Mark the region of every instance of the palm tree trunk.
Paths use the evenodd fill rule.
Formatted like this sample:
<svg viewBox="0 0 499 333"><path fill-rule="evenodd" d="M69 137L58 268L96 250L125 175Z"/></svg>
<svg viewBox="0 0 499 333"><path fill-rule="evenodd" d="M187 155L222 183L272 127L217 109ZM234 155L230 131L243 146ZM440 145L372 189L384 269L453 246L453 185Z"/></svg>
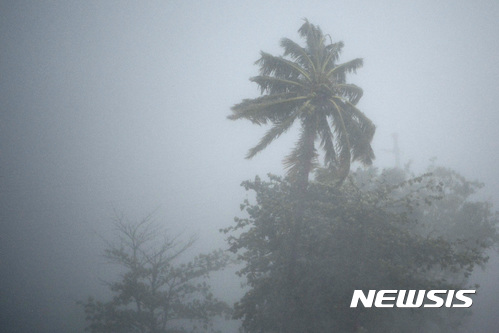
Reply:
<svg viewBox="0 0 499 333"><path fill-rule="evenodd" d="M305 153L303 157L302 166L295 180L292 190L295 202L293 215L294 223L292 224L291 237L290 259L288 271L288 281L285 312L283 320L283 332L292 333L304 332L302 327L303 323L297 321L301 317L298 315L301 310L300 294L297 291L296 286L300 283L297 279L297 267L298 253L301 242L301 237L303 226L303 221L306 205L309 177L313 167L313 160L315 156L315 148L314 144L316 135L314 130L310 130L306 136L305 149Z"/></svg>

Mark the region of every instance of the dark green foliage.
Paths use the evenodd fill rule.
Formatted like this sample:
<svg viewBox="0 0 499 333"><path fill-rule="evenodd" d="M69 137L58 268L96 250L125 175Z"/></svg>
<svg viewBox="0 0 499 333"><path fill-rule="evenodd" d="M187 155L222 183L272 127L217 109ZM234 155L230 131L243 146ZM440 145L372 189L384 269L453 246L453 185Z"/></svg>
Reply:
<svg viewBox="0 0 499 333"><path fill-rule="evenodd" d="M228 257L220 251L198 256L188 263L179 263L178 258L195 242L192 237L186 244L167 237L159 226L152 224L147 217L139 223L129 224L118 218L115 224L118 242L109 243L105 255L109 262L120 266L123 270L120 280L107 284L114 295L111 301L102 302L89 298L86 302L82 302L89 325L86 330L94 333L103 332L139 332L143 333L206 332L212 330L211 318L231 312L228 306L214 297L204 279L208 277L209 273L224 268L228 261Z"/></svg>
<svg viewBox="0 0 499 333"><path fill-rule="evenodd" d="M330 170L323 169L318 172L317 181L310 184L304 203L304 215L298 238L294 237L292 185L286 180L273 176L266 183L258 178L243 183L246 189L256 191L256 204L244 203L241 208L247 213L247 218L235 218L236 226L225 229L230 247L246 265L238 272L247 279L249 290L235 307L235 317L243 320L243 327L248 332L283 332L283 327L292 327L297 332L358 332L361 328L370 332L453 332L468 310L460 309L403 309L349 308L354 289L467 289L469 275L475 267L486 262L486 250L498 242L497 216L492 214L488 203L470 201L469 197L479 185L466 180L453 171L441 168L432 168L431 173L407 179L406 173L399 169L387 170L380 174L374 169L356 171L338 190ZM294 274L291 281L288 274L292 248L296 251ZM290 294L295 298L291 303L287 298ZM293 324L283 322L291 319Z"/></svg>

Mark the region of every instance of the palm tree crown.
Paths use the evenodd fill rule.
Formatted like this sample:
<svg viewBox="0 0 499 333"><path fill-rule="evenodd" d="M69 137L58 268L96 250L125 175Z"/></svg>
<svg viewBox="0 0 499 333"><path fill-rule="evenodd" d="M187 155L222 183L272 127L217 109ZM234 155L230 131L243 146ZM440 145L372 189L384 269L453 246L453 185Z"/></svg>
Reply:
<svg viewBox="0 0 499 333"><path fill-rule="evenodd" d="M355 59L342 64L336 64L343 46L342 42L332 43L329 35L324 35L319 27L306 21L297 32L307 41L305 48L287 38L280 40L284 51L283 56L274 56L261 51L261 58L255 63L260 66L260 75L249 78L260 87L262 96L254 99L246 99L232 107L232 113L228 118L233 120L245 118L259 125L270 123L272 126L261 139L257 145L249 150L246 158L251 158L266 147L274 140L291 128L295 121L299 121L301 125L300 137L291 153L285 158L284 163L289 175L304 179L308 184L308 175L316 167L317 153L315 146L316 139L320 139L320 147L324 152L324 162L326 167L335 170L340 183L348 176L351 162L358 161L369 166L375 157L370 144L375 131L375 126L356 106L362 95L362 89L355 85L346 83L346 74L357 70L363 64L362 59Z"/></svg>

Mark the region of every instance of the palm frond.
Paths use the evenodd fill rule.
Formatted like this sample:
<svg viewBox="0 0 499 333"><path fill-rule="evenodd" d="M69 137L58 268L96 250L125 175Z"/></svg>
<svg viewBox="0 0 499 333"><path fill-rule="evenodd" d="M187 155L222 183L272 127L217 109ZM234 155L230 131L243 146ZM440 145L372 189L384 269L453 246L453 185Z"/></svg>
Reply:
<svg viewBox="0 0 499 333"><path fill-rule="evenodd" d="M295 42L287 38L283 38L281 41L281 45L284 49L284 53L283 56L290 56L294 60L298 61L302 66L309 69L313 72L317 72L315 66L310 56L305 49Z"/></svg>
<svg viewBox="0 0 499 333"><path fill-rule="evenodd" d="M325 152L324 157L324 161L327 167L335 164L337 160L336 156L336 152L333 141L334 140L334 136L332 132L328 123L327 117L324 113L319 120L318 127L318 131L320 139L321 139L320 146Z"/></svg>
<svg viewBox="0 0 499 333"><path fill-rule="evenodd" d="M255 147L251 148L246 156L247 159L251 159L253 157L262 150L264 149L273 141L288 130L293 124L296 118L297 118L298 112L295 112L282 121L275 122L273 127L268 131L266 133Z"/></svg>
<svg viewBox="0 0 499 333"><path fill-rule="evenodd" d="M334 87L338 93L340 95L347 98L349 102L353 104L353 105L357 104L360 99L363 95L363 90L359 87L353 84L336 84Z"/></svg>
<svg viewBox="0 0 499 333"><path fill-rule="evenodd" d="M353 115L358 118L360 123L362 123L363 131L366 135L370 142L372 140L375 133L376 127L369 118L352 103L347 101L346 103L349 107Z"/></svg>
<svg viewBox="0 0 499 333"><path fill-rule="evenodd" d="M250 81L257 83L260 87L262 95L265 91L269 94L273 94L286 93L292 92L298 89L303 91L307 87L298 80L291 80L270 76L261 75L250 78Z"/></svg>
<svg viewBox="0 0 499 333"><path fill-rule="evenodd" d="M297 96L294 94L283 94L279 95L267 95L253 99L245 99L239 104L234 105L231 109L233 114L228 116L228 119L233 120L241 119L242 118L247 119L258 125L265 124L269 121L277 121L289 115L292 110L310 97L306 96Z"/></svg>
<svg viewBox="0 0 499 333"><path fill-rule="evenodd" d="M326 46L325 47L325 52L327 52L327 56L323 62L322 63L322 67L320 70L321 72L325 72L327 68L334 68L335 66L336 61L339 59L339 55L343 46L344 46L343 42L337 42L339 43L330 44Z"/></svg>
<svg viewBox="0 0 499 333"><path fill-rule="evenodd" d="M374 153L370 144L375 132L375 126L366 116L351 103L347 101L345 102L338 97L331 99L334 104L334 108L341 108L341 112L337 112L341 117L344 128L338 127L335 128L339 135L341 131L345 131L347 134L349 149L351 153L351 161L359 161L365 165L371 165L374 158ZM336 125L342 123L337 121L333 123Z"/></svg>
<svg viewBox="0 0 499 333"><path fill-rule="evenodd" d="M349 138L348 130L343 115L344 109L342 101L335 101L334 99L330 99L330 101L334 107L333 109L334 113L334 120L331 126L334 126L337 140L338 161L336 168L340 183L346 178L348 174L350 169L351 157L351 146Z"/></svg>
<svg viewBox="0 0 499 333"><path fill-rule="evenodd" d="M312 82L312 78L305 68L301 67L298 63L293 62L282 57L276 57L264 52L261 52L261 58L255 62L260 66L260 74L267 76L275 76L275 77L288 79L291 78L297 78L301 76L305 78L310 82Z"/></svg>
<svg viewBox="0 0 499 333"><path fill-rule="evenodd" d="M375 125L359 110L351 103L347 102L347 105L351 114L351 123L349 129L350 133L353 157L353 161L359 160L363 165L371 165L375 156L371 146L371 142L375 133Z"/></svg>
<svg viewBox="0 0 499 333"><path fill-rule="evenodd" d="M306 18L305 21L298 31L298 32L306 41L307 46L309 53L315 56L318 56L320 46L323 46L324 42L324 36L320 27L311 24Z"/></svg>
<svg viewBox="0 0 499 333"><path fill-rule="evenodd" d="M357 58L342 64L338 65L327 72L326 75L328 77L340 75L344 75L347 71L349 73L351 72L356 73L357 69L362 67L363 65L363 59L359 58Z"/></svg>
<svg viewBox="0 0 499 333"><path fill-rule="evenodd" d="M300 136L290 154L286 156L282 163L287 170L287 175L292 178L299 177L300 174L307 174L317 167L317 153L313 144L316 138L317 133L314 124L309 123L304 125L302 121L302 125Z"/></svg>

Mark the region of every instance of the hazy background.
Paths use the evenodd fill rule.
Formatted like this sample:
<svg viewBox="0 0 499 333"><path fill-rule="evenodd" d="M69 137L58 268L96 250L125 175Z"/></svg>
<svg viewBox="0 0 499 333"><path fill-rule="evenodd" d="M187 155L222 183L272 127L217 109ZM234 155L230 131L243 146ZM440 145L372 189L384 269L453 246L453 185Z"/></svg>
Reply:
<svg viewBox="0 0 499 333"><path fill-rule="evenodd" d="M0 328L6 332L71 332L83 329L83 312L74 301L105 292L100 279L112 278L112 271L99 256L103 245L100 237L107 237L114 209L135 220L155 210L155 217L176 232L199 233L198 251L225 246L218 229L230 225L246 195L239 182L270 172L282 175L281 159L287 154L296 138L291 132L249 162L243 156L265 131L246 122L226 121L231 106L245 98L258 97L257 87L247 80L259 70L254 64L260 50L280 55L279 38L286 37L301 42L296 32L306 17L334 39L346 42L341 61L364 57L364 68L348 79L365 90L359 106L378 127L373 143L378 167L394 167L394 155L383 150L393 148L391 133L398 132L403 164L413 160L413 169L421 172L435 155L439 164L455 168L467 177L487 183L479 198L499 203L499 112L496 101L499 94L499 1L195 1L125 2L111 1L51 2L0 1ZM497 305L499 262L495 256L488 271L476 275L474 279L482 284L481 293L473 305L475 332L489 332L499 325ZM223 283L232 286L222 296L230 300L238 297L239 281L230 274Z"/></svg>

